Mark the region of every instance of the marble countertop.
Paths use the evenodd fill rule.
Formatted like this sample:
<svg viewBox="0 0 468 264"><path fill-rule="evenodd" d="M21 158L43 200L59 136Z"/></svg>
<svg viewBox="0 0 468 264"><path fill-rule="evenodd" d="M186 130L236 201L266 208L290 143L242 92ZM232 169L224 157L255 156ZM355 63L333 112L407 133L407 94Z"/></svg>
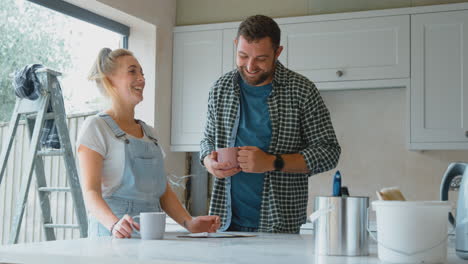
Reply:
<svg viewBox="0 0 468 264"><path fill-rule="evenodd" d="M370 255L362 257L326 256L314 256L314 235L306 234L279 234L255 233L257 237L223 238L181 238L176 236L186 233L176 232L166 232L164 240L142 240L137 238L127 239L116 239L109 237L105 237L94 239L83 239L45 242L4 246L0 247L0 263L58 263L62 264L87 263L110 263L114 264L125 263L214 263L235 263L242 264L253 263L257 264L294 263L341 264L368 264L381 263L377 257L377 248L375 242L369 245ZM459 264L468 262L456 257L453 246L448 246L448 264ZM453 236L449 240L449 244L453 245Z"/></svg>

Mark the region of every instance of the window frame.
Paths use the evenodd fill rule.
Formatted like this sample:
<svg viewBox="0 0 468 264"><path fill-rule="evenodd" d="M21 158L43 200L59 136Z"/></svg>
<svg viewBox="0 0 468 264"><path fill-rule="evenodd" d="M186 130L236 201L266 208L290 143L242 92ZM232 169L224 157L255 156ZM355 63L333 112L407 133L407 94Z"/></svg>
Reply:
<svg viewBox="0 0 468 264"><path fill-rule="evenodd" d="M122 48L128 49L128 42L130 34L130 27L121 23L97 14L62 0L26 0L28 1L42 6L64 14L78 19L92 24L122 35Z"/></svg>

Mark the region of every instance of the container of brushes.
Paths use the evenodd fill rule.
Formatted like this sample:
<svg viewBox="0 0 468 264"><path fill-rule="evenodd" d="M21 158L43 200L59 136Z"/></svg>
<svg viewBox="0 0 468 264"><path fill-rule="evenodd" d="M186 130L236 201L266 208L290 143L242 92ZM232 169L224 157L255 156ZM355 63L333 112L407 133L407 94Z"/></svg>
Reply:
<svg viewBox="0 0 468 264"><path fill-rule="evenodd" d="M314 222L315 238L315 254L319 255L338 256L364 256L368 255L368 235L367 231L368 217L367 213L369 205L369 197L349 196L317 196L315 199L315 212L311 216L311 221Z"/></svg>

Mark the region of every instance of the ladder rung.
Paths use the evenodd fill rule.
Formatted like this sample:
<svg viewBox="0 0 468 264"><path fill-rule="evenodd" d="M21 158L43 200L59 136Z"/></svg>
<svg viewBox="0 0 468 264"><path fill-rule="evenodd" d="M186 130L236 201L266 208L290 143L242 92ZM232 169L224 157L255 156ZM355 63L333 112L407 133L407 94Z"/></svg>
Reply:
<svg viewBox="0 0 468 264"><path fill-rule="evenodd" d="M52 149L50 150L42 150L37 152L37 155L42 156L60 156L64 154L64 150L62 149Z"/></svg>
<svg viewBox="0 0 468 264"><path fill-rule="evenodd" d="M55 117L55 113L51 112L50 113L46 113L44 116L44 120L48 120L56 118ZM35 119L37 117L37 113L30 113L32 114L28 114L27 113L26 118L31 119Z"/></svg>
<svg viewBox="0 0 468 264"><path fill-rule="evenodd" d="M75 229L79 229L80 227L79 225L65 224L44 224L44 227L47 228L66 228Z"/></svg>
<svg viewBox="0 0 468 264"><path fill-rule="evenodd" d="M39 191L44 192L70 192L71 190L71 188L67 187L42 187L38 188Z"/></svg>

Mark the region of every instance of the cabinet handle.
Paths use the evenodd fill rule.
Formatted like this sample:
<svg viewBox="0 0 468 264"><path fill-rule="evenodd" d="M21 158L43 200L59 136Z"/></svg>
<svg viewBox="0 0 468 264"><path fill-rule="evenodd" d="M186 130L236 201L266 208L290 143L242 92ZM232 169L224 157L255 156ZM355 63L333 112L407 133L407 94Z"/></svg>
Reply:
<svg viewBox="0 0 468 264"><path fill-rule="evenodd" d="M465 136L468 137L468 131L465 131Z"/></svg>
<svg viewBox="0 0 468 264"><path fill-rule="evenodd" d="M339 78L340 77L343 75L343 71L339 70L336 72L336 74Z"/></svg>

